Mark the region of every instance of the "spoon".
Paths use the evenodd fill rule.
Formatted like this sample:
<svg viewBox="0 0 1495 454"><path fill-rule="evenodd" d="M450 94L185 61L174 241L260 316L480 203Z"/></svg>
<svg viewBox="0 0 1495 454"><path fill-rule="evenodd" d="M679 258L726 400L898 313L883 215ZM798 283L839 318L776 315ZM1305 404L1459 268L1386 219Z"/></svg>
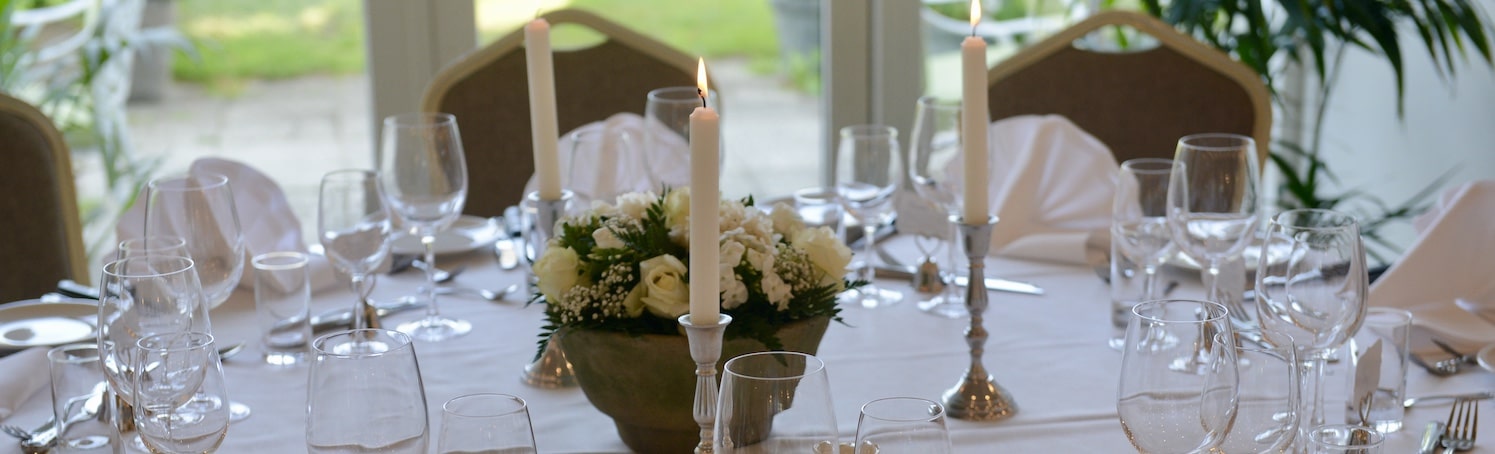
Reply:
<svg viewBox="0 0 1495 454"><path fill-rule="evenodd" d="M439 284L449 282L465 271L466 265L460 265L448 271L436 267L433 275L434 281ZM422 260L417 259L411 263L411 267L424 271L427 269L427 264Z"/></svg>
<svg viewBox="0 0 1495 454"><path fill-rule="evenodd" d="M218 353L221 360L225 360L240 353L246 345L244 342L238 342L219 349Z"/></svg>
<svg viewBox="0 0 1495 454"><path fill-rule="evenodd" d="M470 295L477 296L489 301L499 301L509 294L518 290L520 284L513 284L500 290L496 291L486 289L467 287L439 287L436 292L438 295Z"/></svg>

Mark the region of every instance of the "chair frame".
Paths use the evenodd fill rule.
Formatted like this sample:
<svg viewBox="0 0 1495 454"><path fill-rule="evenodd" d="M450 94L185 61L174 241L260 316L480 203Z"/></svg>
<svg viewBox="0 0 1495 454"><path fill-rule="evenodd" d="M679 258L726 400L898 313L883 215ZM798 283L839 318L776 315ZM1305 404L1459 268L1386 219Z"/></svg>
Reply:
<svg viewBox="0 0 1495 454"><path fill-rule="evenodd" d="M1265 165L1269 153L1272 117L1270 94L1261 78L1252 70L1223 53L1200 42L1157 19L1137 12L1117 10L1109 10L1098 13L1039 42L990 69L988 73L988 86L1044 60L1055 53L1073 46L1075 41L1106 26L1128 26L1155 38L1159 44L1212 69L1240 86L1254 107L1253 130L1251 134L1256 143L1259 164Z"/></svg>
<svg viewBox="0 0 1495 454"><path fill-rule="evenodd" d="M0 112L13 114L33 124L48 143L55 161L56 174L54 176L58 181L61 198L58 202L63 215L63 223L62 227L67 238L68 259L71 279L84 284L90 282L85 249L83 244L82 230L72 169L70 152L64 139L51 120L33 106L23 101L0 93Z"/></svg>

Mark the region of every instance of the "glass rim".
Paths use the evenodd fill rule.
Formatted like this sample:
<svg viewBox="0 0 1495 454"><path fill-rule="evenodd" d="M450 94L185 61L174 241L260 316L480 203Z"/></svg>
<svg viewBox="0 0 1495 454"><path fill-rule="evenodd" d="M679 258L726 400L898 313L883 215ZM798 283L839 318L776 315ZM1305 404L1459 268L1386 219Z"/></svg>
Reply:
<svg viewBox="0 0 1495 454"><path fill-rule="evenodd" d="M192 270L195 266L195 262L189 257L166 255L147 255L128 257L111 261L103 266L103 273L107 276L119 278L146 278L161 277L179 274ZM129 263L148 261L163 260L175 261L184 266L163 271L156 271L136 273L129 272Z"/></svg>
<svg viewBox="0 0 1495 454"><path fill-rule="evenodd" d="M939 97L932 95L923 95L917 99L917 105L923 107L927 107L944 110L944 109L957 110L962 106L960 98L949 98Z"/></svg>
<svg viewBox="0 0 1495 454"><path fill-rule="evenodd" d="M213 351L212 347L216 341L211 333L188 331L186 332L178 332L158 333L142 337L135 342L137 348L147 351L160 352L179 352L203 349ZM179 346L174 343L158 346L147 346L161 340L170 338L182 338L188 343Z"/></svg>
<svg viewBox="0 0 1495 454"><path fill-rule="evenodd" d="M73 364L78 364L102 360L103 355L101 350L96 342L89 342L85 343L75 343L62 345L51 348L47 352L47 356L50 362L56 363ZM82 350L93 350L92 355L73 355L68 353Z"/></svg>
<svg viewBox="0 0 1495 454"><path fill-rule="evenodd" d="M148 188L154 192L160 191L181 192L214 189L228 186L229 180L227 176L211 172L189 172L170 175L150 180L147 184ZM189 186L184 182L192 181L193 185Z"/></svg>
<svg viewBox="0 0 1495 454"><path fill-rule="evenodd" d="M1205 300L1185 299L1160 299L1143 301L1133 306L1131 312L1135 317L1153 322L1172 323L1191 323L1200 324L1217 321L1222 321L1228 317L1228 308L1220 303ZM1139 312L1139 308L1155 306L1170 305L1181 303L1189 303L1197 306L1218 309L1218 315L1212 309L1208 317L1201 319L1165 319L1150 315L1145 315Z"/></svg>
<svg viewBox="0 0 1495 454"><path fill-rule="evenodd" d="M337 358L372 358L381 357L407 350L413 351L413 341L409 335L399 331L386 329L366 328L365 329L349 330L334 332L318 337L310 344L316 355ZM376 352L366 352L338 353L323 347L335 338L350 337L360 333L379 333L393 339L399 344L387 350Z"/></svg>
<svg viewBox="0 0 1495 454"><path fill-rule="evenodd" d="M277 271L282 271L305 267L309 263L309 258L308 254L296 251L278 251L260 254L255 256L251 260L251 264L256 270ZM281 263L266 263L275 259L291 259L292 261Z"/></svg>
<svg viewBox="0 0 1495 454"><path fill-rule="evenodd" d="M358 181L348 175L358 175L368 179L378 179L378 171L366 169L349 168L347 169L341 169L333 170L323 174L321 180L324 184L330 181L341 182L349 182Z"/></svg>
<svg viewBox="0 0 1495 454"><path fill-rule="evenodd" d="M1133 158L1125 161L1120 164L1120 168L1131 173L1144 174L1166 174L1171 173L1174 168L1180 166L1173 159L1163 158Z"/></svg>
<svg viewBox="0 0 1495 454"><path fill-rule="evenodd" d="M1179 147L1188 147L1195 150L1220 152L1218 151L1234 151L1244 148L1249 148L1254 154L1256 146L1255 141L1252 137L1240 134L1230 133L1199 133L1187 135L1179 139L1178 143ZM1236 142L1224 145L1209 143L1200 143L1207 141L1218 140L1224 139Z"/></svg>
<svg viewBox="0 0 1495 454"><path fill-rule="evenodd" d="M1371 324L1370 315L1372 314L1393 315L1397 317L1392 324L1389 320L1382 320L1375 325L1379 326L1408 325L1414 323L1415 317L1410 311L1404 309L1388 307L1370 307L1366 309L1366 315L1362 322L1363 326Z"/></svg>
<svg viewBox="0 0 1495 454"><path fill-rule="evenodd" d="M1269 336L1267 331L1259 328L1245 329L1237 329L1233 326L1231 330L1217 333L1212 337L1215 342L1230 341L1234 349L1256 352L1281 353L1294 354L1297 349L1296 338L1288 333L1273 333ZM1259 333L1255 338L1256 342L1250 345L1242 345L1234 341L1245 333ZM1287 345L1282 345L1278 340L1285 340Z"/></svg>
<svg viewBox="0 0 1495 454"><path fill-rule="evenodd" d="M894 422L930 422L938 420L945 416L946 410L943 405L932 400L918 397L897 396L895 397L887 397L875 399L866 403L860 407L860 413L862 417L874 419L879 421ZM894 402L916 402L929 404L929 408L936 410L930 414L923 417L916 418L910 417L890 417L868 412L868 408L877 406L878 404L891 403Z"/></svg>
<svg viewBox="0 0 1495 454"><path fill-rule="evenodd" d="M469 418L486 418L512 415L527 411L527 401L518 396L504 393L474 393L457 396L448 400L442 405L442 411L447 414ZM452 408L454 403L462 403L478 399L485 401L497 401L507 403L516 403L518 407L497 412L464 412Z"/></svg>
<svg viewBox="0 0 1495 454"><path fill-rule="evenodd" d="M844 126L839 131L839 136L846 138L897 137L898 132L896 127L882 124L860 124Z"/></svg>
<svg viewBox="0 0 1495 454"><path fill-rule="evenodd" d="M117 245L117 249L125 251L145 251L143 252L166 250L186 246L186 238L175 235L149 235L147 236L134 237L121 240ZM169 242L170 245L152 247L151 244L156 241ZM142 242L147 246L143 248L132 247Z"/></svg>
<svg viewBox="0 0 1495 454"><path fill-rule="evenodd" d="M439 112L405 112L387 116L383 119L382 123L386 128L391 127L414 128L430 128L452 126L456 124L455 116L449 113Z"/></svg>
<svg viewBox="0 0 1495 454"><path fill-rule="evenodd" d="M1341 230L1353 226L1358 231L1358 219L1352 215L1336 210L1317 208L1296 208L1279 212L1269 219L1272 224L1298 231L1312 231L1317 232ZM1282 222L1288 215L1306 214L1311 213L1325 216L1325 218L1336 220L1329 225L1313 225L1305 226L1286 224Z"/></svg>
<svg viewBox="0 0 1495 454"><path fill-rule="evenodd" d="M646 100L665 104L688 103L699 104L700 96L698 87L694 86L672 86L657 88L649 91L646 96ZM717 91L708 87L707 92L707 98L710 99L717 97Z"/></svg>
<svg viewBox="0 0 1495 454"><path fill-rule="evenodd" d="M801 352L781 351L766 351L764 352L757 352L740 355L729 360L723 365L723 371L728 374L749 379L764 381L778 381L797 380L824 372L825 366L824 362L814 355ZM799 374L777 377L767 377L737 372L733 370L733 365L742 360L746 360L769 356L775 356L800 357L805 359L805 370Z"/></svg>

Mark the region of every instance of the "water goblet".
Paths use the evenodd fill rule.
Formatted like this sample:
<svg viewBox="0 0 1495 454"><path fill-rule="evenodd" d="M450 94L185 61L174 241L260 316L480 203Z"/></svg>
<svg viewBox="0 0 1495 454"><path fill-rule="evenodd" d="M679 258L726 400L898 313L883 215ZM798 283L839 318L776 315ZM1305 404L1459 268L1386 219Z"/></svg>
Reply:
<svg viewBox="0 0 1495 454"><path fill-rule="evenodd" d="M645 108L645 129L642 142L645 161L650 170L654 188L664 185L679 187L689 184L689 166L683 164L689 162L689 118L695 109L702 106L697 86L674 86L656 89L648 92ZM720 114L724 111L716 91L708 89L706 99L708 105Z"/></svg>
<svg viewBox="0 0 1495 454"><path fill-rule="evenodd" d="M1237 386L1236 364L1225 356L1224 344L1212 341L1217 333L1231 333L1225 306L1212 302L1188 300L1154 300L1140 303L1133 307L1125 339L1117 403L1118 414L1128 439L1140 453L1208 453L1222 442L1234 417Z"/></svg>
<svg viewBox="0 0 1495 454"><path fill-rule="evenodd" d="M573 193L579 206L591 206L593 201L612 203L619 196L626 193L646 191L660 187L653 180L649 164L640 153L640 147L636 136L621 128L603 127L583 128L568 134L570 148L564 150L560 165L567 173L561 184Z"/></svg>
<svg viewBox="0 0 1495 454"><path fill-rule="evenodd" d="M902 293L877 287L874 283L875 234L877 229L892 220L894 213L893 195L904 177L902 168L903 164L898 155L897 131L893 127L881 125L855 125L841 128L836 162L835 185L843 209L858 221L863 231L863 266L859 271L860 279L869 283L856 291L856 301L864 307L873 308L896 304L903 299Z"/></svg>
<svg viewBox="0 0 1495 454"><path fill-rule="evenodd" d="M183 238L188 256L192 259L210 308L216 307L226 301L242 277L245 260L245 246L228 177L215 174L190 174L156 179L149 182L147 188L145 237L175 236Z"/></svg>
<svg viewBox="0 0 1495 454"><path fill-rule="evenodd" d="M1304 370L1303 392L1305 427L1322 426L1325 416L1323 384L1325 362L1361 327L1367 311L1366 302L1368 279L1365 254L1357 222L1352 216L1331 210L1298 209L1281 212L1269 222L1263 245L1263 251L1287 251L1285 260L1274 260L1264 253L1259 262L1256 278L1256 307L1262 329L1269 338L1283 334L1290 336L1298 349L1298 358Z"/></svg>
<svg viewBox="0 0 1495 454"><path fill-rule="evenodd" d="M389 235L391 228L389 215L380 192L376 172L351 169L331 172L323 176L320 187L318 217L319 238L325 252L333 265L350 276L350 285L356 297L354 308L354 329L366 328L378 321L372 316L374 311L368 300L376 278L374 271L389 255Z"/></svg>
<svg viewBox="0 0 1495 454"><path fill-rule="evenodd" d="M1247 311L1238 297L1223 294L1219 281L1221 265L1226 259L1240 256L1257 231L1259 213L1259 177L1257 148L1253 138L1232 134L1209 133L1186 136L1179 140L1174 159L1178 165L1172 168L1167 194L1167 222L1174 245L1197 262L1206 265L1205 277L1209 300L1227 303L1233 319L1246 324L1254 311ZM1224 292L1239 292L1239 289L1225 289Z"/></svg>
<svg viewBox="0 0 1495 454"><path fill-rule="evenodd" d="M963 202L959 188L961 151L960 122L960 104L958 100L942 100L928 95L918 99L915 121L910 140L908 173L916 196L951 215L956 215ZM954 247L957 226L952 222L948 224L947 268L944 272L950 279L940 295L919 303L918 307L926 312L951 318L965 317L968 313L963 297L953 284L953 278L957 274L963 257L957 257L958 247Z"/></svg>
<svg viewBox="0 0 1495 454"><path fill-rule="evenodd" d="M517 396L494 393L480 393L459 396L448 401L442 407L442 423L437 452L444 454L452 454L486 452L519 454L536 452L532 426L526 402Z"/></svg>
<svg viewBox="0 0 1495 454"><path fill-rule="evenodd" d="M714 451L722 454L745 453L781 453L786 452L809 453L836 452L840 445L824 362L814 356L795 352L761 352L738 356L726 362L720 387L714 435Z"/></svg>
<svg viewBox="0 0 1495 454"><path fill-rule="evenodd" d="M945 417L945 411L941 404L926 399L909 397L894 397L874 400L862 406L856 434L855 446L857 454L875 454L879 452L912 452L935 454L950 453L952 449Z"/></svg>
<svg viewBox="0 0 1495 454"><path fill-rule="evenodd" d="M134 413L136 426L143 442L154 453L213 453L223 441L230 422L228 405L200 405L199 402L227 402L228 398L220 360L212 335L200 332L176 332L146 336L138 341L134 364Z"/></svg>
<svg viewBox="0 0 1495 454"><path fill-rule="evenodd" d="M439 312L434 274L436 267L434 246L436 235L447 228L461 215L468 189L468 177L463 149L455 117L444 113L408 113L385 117L379 164L380 187L389 208L403 229L420 239L423 246L426 282L423 298L428 305L424 318L401 324L398 329L424 341L441 341L468 334L472 325L464 320L442 316Z"/></svg>
<svg viewBox="0 0 1495 454"><path fill-rule="evenodd" d="M365 452L423 454L427 452L429 438L426 400L415 350L409 335L398 331L373 329L363 329L328 334L315 340L312 345L315 356L309 372L306 437L308 452L314 454Z"/></svg>

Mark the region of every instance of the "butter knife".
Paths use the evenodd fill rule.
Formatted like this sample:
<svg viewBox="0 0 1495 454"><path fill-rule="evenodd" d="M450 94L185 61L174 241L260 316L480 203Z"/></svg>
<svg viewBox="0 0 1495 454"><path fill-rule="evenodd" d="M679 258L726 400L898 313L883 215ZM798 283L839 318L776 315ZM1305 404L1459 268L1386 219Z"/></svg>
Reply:
<svg viewBox="0 0 1495 454"><path fill-rule="evenodd" d="M985 282L987 290L1032 295L1042 295L1046 292L1042 288L1030 283L999 278L986 278ZM901 267L886 265L879 265L874 268L876 278L896 279L912 281L914 274L914 269L910 267ZM964 276L955 276L955 285L964 287L968 285L968 278Z"/></svg>
<svg viewBox="0 0 1495 454"><path fill-rule="evenodd" d="M1445 423L1437 421L1430 421L1421 439L1418 454L1432 454L1438 447L1441 436L1445 430Z"/></svg>

